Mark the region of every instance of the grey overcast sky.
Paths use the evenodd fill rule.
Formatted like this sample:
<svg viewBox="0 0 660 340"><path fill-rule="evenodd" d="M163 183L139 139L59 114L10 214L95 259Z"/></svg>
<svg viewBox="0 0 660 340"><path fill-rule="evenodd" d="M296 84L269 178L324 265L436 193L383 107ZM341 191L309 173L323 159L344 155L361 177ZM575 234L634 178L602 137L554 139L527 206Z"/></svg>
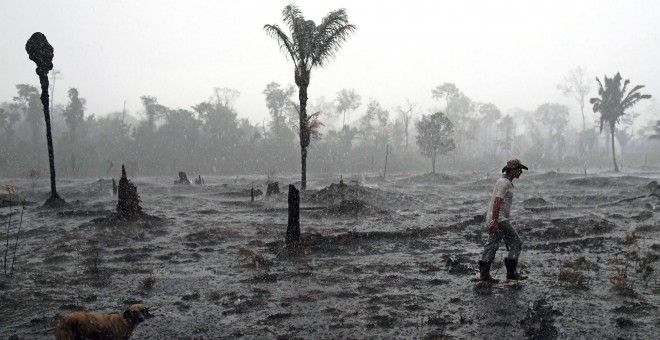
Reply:
<svg viewBox="0 0 660 340"><path fill-rule="evenodd" d="M313 71L308 97L313 103L320 95L331 101L341 88L354 88L366 102L372 97L388 110L405 103L405 97L416 103L424 113L445 105L431 99L431 89L444 82L453 82L472 100L494 103L504 112L515 107L531 110L546 102L558 102L570 105L576 122L578 107L555 88L570 69L582 65L593 77L612 76L618 71L635 84L647 85L643 92L660 97L660 24L660 1L630 0L477 1L299 0L295 2L307 18L318 22L331 10L346 8L350 21L359 28L327 67ZM141 110L140 95L151 95L170 108L187 108L209 98L214 87L230 87L242 93L235 103L239 116L255 123L268 116L262 92L269 82L293 83L293 65L278 48L278 43L264 33L263 24L277 24L284 28L280 11L292 1L273 0L101 1L1 0L0 8L0 101L11 101L18 83L38 84L34 63L28 59L24 46L31 33L43 32L55 49L54 65L63 77L56 83L55 102L66 104L68 87L76 87L87 102L86 114L102 115L121 110L125 99L129 111L135 114Z"/></svg>

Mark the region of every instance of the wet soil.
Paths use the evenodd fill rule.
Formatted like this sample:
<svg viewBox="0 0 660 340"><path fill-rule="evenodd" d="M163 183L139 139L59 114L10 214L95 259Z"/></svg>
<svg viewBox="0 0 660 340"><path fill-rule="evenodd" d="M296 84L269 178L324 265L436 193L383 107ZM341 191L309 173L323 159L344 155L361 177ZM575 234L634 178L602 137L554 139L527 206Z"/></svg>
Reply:
<svg viewBox="0 0 660 340"><path fill-rule="evenodd" d="M479 254L487 237L483 216L497 174L402 174L380 177L344 176L345 187L339 187L339 176L309 175L308 190L300 192L302 244L294 254L287 251L284 242L287 220L287 187L295 178L275 177L284 193L250 199L250 189L266 191L267 179L256 176L204 177L206 185L174 186L172 178L150 177L132 179L141 197L143 210L151 216L132 220L118 219L113 212L117 203L108 180L83 179L58 181L58 193L71 204L61 209L43 209L31 204L24 212L13 275L0 275L0 339L52 339L54 324L72 310L105 313L120 311L133 302L150 305L153 317L135 328L133 339L374 338L492 338L545 339L599 338L660 339L660 197L656 197L660 172L584 175L552 172L527 172L516 181L512 224L525 242L519 268L529 279L515 284L476 285ZM34 202L44 202L49 196L49 182L4 178L0 184L15 184L19 196ZM503 281L506 272L501 262L506 251L502 244L490 274ZM10 264L18 225L18 212L14 206L10 231ZM0 207L0 229L5 237L10 208Z"/></svg>

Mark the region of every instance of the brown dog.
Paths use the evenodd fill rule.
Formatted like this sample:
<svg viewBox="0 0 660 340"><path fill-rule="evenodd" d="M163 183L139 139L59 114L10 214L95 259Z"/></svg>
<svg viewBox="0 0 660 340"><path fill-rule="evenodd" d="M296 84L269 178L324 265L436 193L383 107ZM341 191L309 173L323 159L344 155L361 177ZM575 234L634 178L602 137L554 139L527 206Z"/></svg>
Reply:
<svg viewBox="0 0 660 340"><path fill-rule="evenodd" d="M123 313L99 314L76 312L66 315L62 320L58 321L55 331L57 340L97 339L118 340L124 340L129 339L135 326L149 317L149 309L145 305L139 304L135 304L128 307Z"/></svg>

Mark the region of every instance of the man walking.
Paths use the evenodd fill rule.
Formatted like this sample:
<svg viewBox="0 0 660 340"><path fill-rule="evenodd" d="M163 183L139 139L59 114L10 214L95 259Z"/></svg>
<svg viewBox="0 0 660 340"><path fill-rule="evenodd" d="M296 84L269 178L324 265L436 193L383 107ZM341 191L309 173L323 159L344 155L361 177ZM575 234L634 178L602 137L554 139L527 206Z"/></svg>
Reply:
<svg viewBox="0 0 660 340"><path fill-rule="evenodd" d="M490 201L485 221L488 225L489 235L488 241L485 245L481 260L479 261L480 275L480 283L492 283L498 281L490 276L490 268L501 241L504 240L508 250L508 255L504 262L507 272L507 282L514 280L523 280L528 278L519 274L516 270L519 256L521 252L522 242L516 231L512 226L510 222L510 212L513 199L513 180L520 177L523 169L527 170L529 169L517 159L513 159L508 161L506 166L501 170L504 174L495 184L492 197Z"/></svg>

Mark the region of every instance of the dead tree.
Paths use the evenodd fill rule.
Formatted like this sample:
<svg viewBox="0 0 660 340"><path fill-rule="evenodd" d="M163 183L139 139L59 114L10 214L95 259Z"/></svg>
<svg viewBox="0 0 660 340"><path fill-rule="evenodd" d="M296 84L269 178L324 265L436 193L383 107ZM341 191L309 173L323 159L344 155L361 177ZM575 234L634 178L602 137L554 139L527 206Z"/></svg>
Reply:
<svg viewBox="0 0 660 340"><path fill-rule="evenodd" d="M122 166L122 176L119 182L118 189L118 199L117 210L120 216L130 218L141 214L142 208L140 205L140 199L136 186L127 179L126 172L123 164Z"/></svg>
<svg viewBox="0 0 660 340"><path fill-rule="evenodd" d="M188 178L186 173L182 171L180 171L179 174L179 180L174 182L177 184L190 185L191 184Z"/></svg>
<svg viewBox="0 0 660 340"><path fill-rule="evenodd" d="M202 178L200 174L198 177L198 179L195 179L195 184L198 185L203 185L204 183L203 179Z"/></svg>
<svg viewBox="0 0 660 340"><path fill-rule="evenodd" d="M267 189L266 196L269 196L273 194L278 194L280 193L279 184L278 182L271 182L273 183L268 183Z"/></svg>
<svg viewBox="0 0 660 340"><path fill-rule="evenodd" d="M36 71L39 77L41 86L41 100L43 107L46 129L49 158L50 173L51 181L51 197L45 202L45 206L59 206L66 203L58 194L56 190L56 178L54 162L54 152L51 129L51 120L48 103L49 99L49 87L48 72L53 69L53 65L52 61L54 54L54 49L49 43L43 33L36 32L28 40L25 47L30 59L35 62L37 66Z"/></svg>
<svg viewBox="0 0 660 340"><path fill-rule="evenodd" d="M288 250L292 250L295 244L299 243L300 239L300 201L299 190L295 188L293 184L289 185L288 202L288 223L286 235L286 242Z"/></svg>
<svg viewBox="0 0 660 340"><path fill-rule="evenodd" d="M406 110L401 109L401 107L397 108L400 113L401 113L404 125L405 131L405 149L408 150L409 132L409 127L410 123L412 120L412 116L420 112L414 112L414 111L416 104L411 102L407 97L406 99L408 109Z"/></svg>

